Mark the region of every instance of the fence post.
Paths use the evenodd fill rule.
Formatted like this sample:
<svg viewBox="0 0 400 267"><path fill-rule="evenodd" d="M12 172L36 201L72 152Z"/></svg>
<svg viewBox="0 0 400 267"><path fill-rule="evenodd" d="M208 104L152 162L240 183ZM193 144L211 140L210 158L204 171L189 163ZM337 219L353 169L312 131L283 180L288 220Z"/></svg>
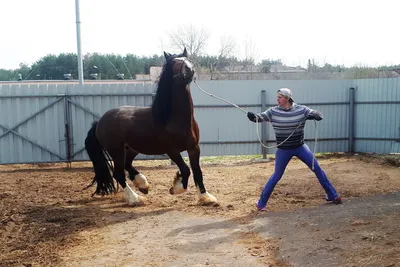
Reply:
<svg viewBox="0 0 400 267"><path fill-rule="evenodd" d="M262 142L265 146L267 143L267 128L265 123L261 123L261 136ZM265 111L267 106L266 103L266 92L267 91L263 90L261 92L261 112ZM263 159L266 159L267 157L267 153L268 153L267 149L262 146L262 151Z"/></svg>
<svg viewBox="0 0 400 267"><path fill-rule="evenodd" d="M65 133L64 138L65 136L66 152L67 167L71 168L71 154L72 156L71 148L71 144L70 127L70 119L69 108L68 95L64 95L64 117Z"/></svg>
<svg viewBox="0 0 400 267"><path fill-rule="evenodd" d="M355 111L354 107L355 101L355 88L353 87L352 86L349 90L349 143L348 152L353 153L354 153L354 131L355 115Z"/></svg>

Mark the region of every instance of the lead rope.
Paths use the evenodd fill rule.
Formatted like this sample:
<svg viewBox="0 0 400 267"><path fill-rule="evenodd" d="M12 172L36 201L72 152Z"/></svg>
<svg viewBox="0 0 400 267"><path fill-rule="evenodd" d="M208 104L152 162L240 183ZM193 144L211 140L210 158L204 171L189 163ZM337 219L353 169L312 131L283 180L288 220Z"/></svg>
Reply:
<svg viewBox="0 0 400 267"><path fill-rule="evenodd" d="M285 140L278 144L273 146L267 146L262 143L259 132L258 121L258 117L256 114L256 131L259 143L266 149L270 148L274 148L284 143L290 138L306 119L300 122L300 123L296 128ZM235 104L229 101L208 92L202 89L196 82L196 78L194 78L193 81L196 86L204 93L212 97L216 98L233 106L237 108L243 112L247 115L248 111L247 111ZM315 167L315 155L317 144L317 125L316 120L314 120L315 126L315 138L313 155L312 168L313 172L315 170L314 165Z"/></svg>

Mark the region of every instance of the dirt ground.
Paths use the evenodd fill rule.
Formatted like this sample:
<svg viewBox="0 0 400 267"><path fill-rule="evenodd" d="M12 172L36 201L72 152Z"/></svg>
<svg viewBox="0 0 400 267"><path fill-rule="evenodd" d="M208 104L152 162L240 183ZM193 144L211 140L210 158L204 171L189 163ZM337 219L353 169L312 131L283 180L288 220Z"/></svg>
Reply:
<svg viewBox="0 0 400 267"><path fill-rule="evenodd" d="M338 154L330 156L319 156L318 161L344 200L343 205L326 204L324 200L325 195L314 174L300 161L295 159L290 162L282 179L277 185L268 205L268 213L255 212L255 204L262 189L273 170L274 161L261 162L244 159L202 162L205 185L208 191L218 198L219 206L197 206L197 194L191 176L189 192L181 195L170 195L168 191L177 168L166 161L136 161L135 166L148 177L151 188L143 206L131 207L124 204L122 191L113 196L91 197L94 187L84 190L93 177L90 163L73 163L70 169L64 164L8 165L0 166L0 266L246 266L400 266L400 231L398 222L400 217L400 171L398 159L386 159L363 155L354 156Z"/></svg>

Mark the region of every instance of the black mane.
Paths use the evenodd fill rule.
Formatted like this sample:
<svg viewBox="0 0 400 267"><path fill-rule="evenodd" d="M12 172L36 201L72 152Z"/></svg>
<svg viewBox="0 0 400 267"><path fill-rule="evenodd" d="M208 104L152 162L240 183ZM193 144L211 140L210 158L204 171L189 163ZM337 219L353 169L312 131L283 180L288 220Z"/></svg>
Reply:
<svg viewBox="0 0 400 267"><path fill-rule="evenodd" d="M172 111L172 95L173 77L172 64L172 60L183 55L170 55L169 53L167 58L166 56L166 62L163 67L157 86L156 94L152 106L152 112L153 120L156 125L165 126L167 123Z"/></svg>

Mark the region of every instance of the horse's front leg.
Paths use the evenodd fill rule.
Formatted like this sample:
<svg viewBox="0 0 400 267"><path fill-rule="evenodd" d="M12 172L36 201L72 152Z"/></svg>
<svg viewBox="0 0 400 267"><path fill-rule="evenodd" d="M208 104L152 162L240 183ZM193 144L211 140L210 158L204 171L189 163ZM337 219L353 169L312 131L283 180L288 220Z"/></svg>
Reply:
<svg viewBox="0 0 400 267"><path fill-rule="evenodd" d="M196 187L199 191L199 204L204 205L213 205L218 203L216 197L206 191L203 181L203 176L202 171L200 167L200 149L199 145L195 145L197 146L192 149L187 150L189 157L190 163L193 173L194 180Z"/></svg>
<svg viewBox="0 0 400 267"><path fill-rule="evenodd" d="M169 191L171 195L172 194L178 194L183 193L187 191L188 183L188 179L190 175L190 169L184 161L180 153L181 152L169 152L167 154L174 163L178 166L179 170L176 174L175 178L174 179L173 184Z"/></svg>

